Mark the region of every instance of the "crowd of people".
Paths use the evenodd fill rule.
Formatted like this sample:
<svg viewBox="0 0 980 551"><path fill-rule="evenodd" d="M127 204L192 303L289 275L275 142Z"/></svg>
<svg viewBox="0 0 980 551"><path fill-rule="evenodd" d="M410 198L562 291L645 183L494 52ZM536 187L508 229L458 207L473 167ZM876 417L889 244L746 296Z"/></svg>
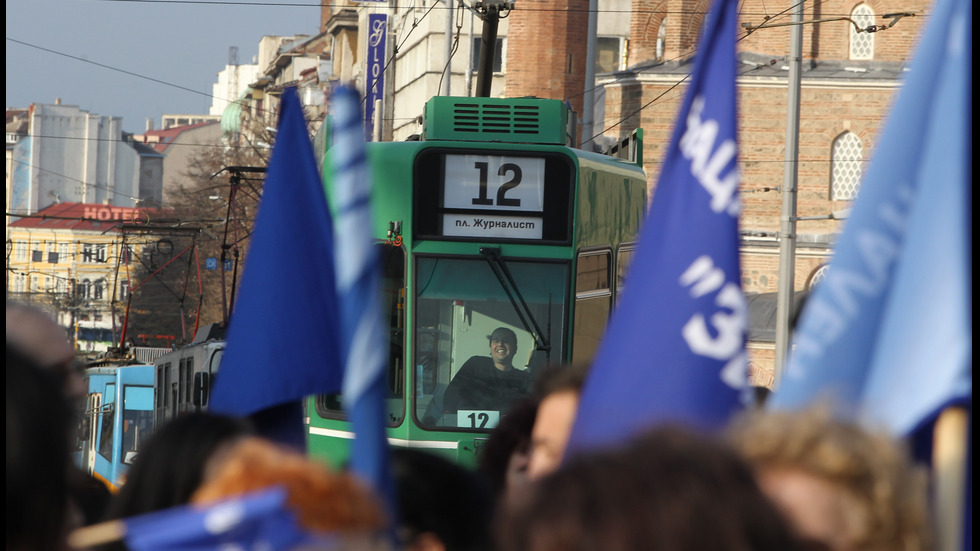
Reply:
<svg viewBox="0 0 980 551"><path fill-rule="evenodd" d="M925 475L898 441L834 419L823 410L773 414L760 408L742 414L724 433L707 434L675 426L655 427L622 446L569 454L565 450L589 367L580 365L548 369L537 375L531 394L514 400L483 446L474 471L428 452L410 449L393 450L391 462L396 498L392 508L353 476L260 438L250 422L207 413L187 414L158 429L131 467L121 491L111 496L70 463L71 405L84 387L63 334L41 311L7 302L7 549L21 550L154 548L137 537L145 524L118 522L190 507L202 511L233 498L278 488L289 519L248 522L243 548L460 550L467 551L661 550L666 551L736 550L923 551L933 548ZM508 356L508 334L491 341L491 355ZM173 531L181 531L179 520L172 520Z"/></svg>

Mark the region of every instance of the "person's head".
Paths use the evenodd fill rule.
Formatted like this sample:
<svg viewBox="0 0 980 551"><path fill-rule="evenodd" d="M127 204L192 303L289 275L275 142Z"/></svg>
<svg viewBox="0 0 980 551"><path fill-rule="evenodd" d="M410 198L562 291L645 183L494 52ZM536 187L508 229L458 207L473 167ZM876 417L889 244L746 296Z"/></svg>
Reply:
<svg viewBox="0 0 980 551"><path fill-rule="evenodd" d="M70 465L68 442L70 411L68 404L52 374L42 369L28 357L10 347L9 342L6 351L6 548L14 550L58 550L67 548L66 539L70 524L69 485L68 476Z"/></svg>
<svg viewBox="0 0 980 551"><path fill-rule="evenodd" d="M397 491L399 518L399 539L403 549L410 551L490 551L490 521L492 506L489 490L480 478L473 473L443 458L421 450L405 449L393 449L392 454L393 476Z"/></svg>
<svg viewBox="0 0 980 551"><path fill-rule="evenodd" d="M70 400L84 397L86 390L75 360L75 355L64 330L45 312L33 306L7 300L6 307L6 339L8 347L13 346L21 353L43 369L50 370L61 381L60 385L66 397Z"/></svg>
<svg viewBox="0 0 980 551"><path fill-rule="evenodd" d="M515 332L505 327L498 327L488 336L490 351L490 355L494 362L498 367L503 366L510 367L514 356L517 350L517 337Z"/></svg>
<svg viewBox="0 0 980 551"><path fill-rule="evenodd" d="M514 404L502 418L499 423L491 432L478 456L478 471L488 480L490 488L494 496L499 496L509 490L522 485L526 482L528 465L530 457L530 441L539 401L533 397L526 397Z"/></svg>
<svg viewBox="0 0 980 551"><path fill-rule="evenodd" d="M929 547L930 533L926 508L925 476L913 468L905 452L890 437L871 433L854 425L835 420L824 410L811 410L800 412L756 412L737 420L732 429L732 439L736 447L754 467L763 490L781 507L803 537L823 543L831 550L916 551Z"/></svg>
<svg viewBox="0 0 980 551"><path fill-rule="evenodd" d="M106 516L112 519L132 516L186 504L202 483L213 477L231 448L244 438L252 434L251 426L243 420L207 413L196 413L180 416L158 429L140 452L119 493L114 497Z"/></svg>
<svg viewBox="0 0 980 551"><path fill-rule="evenodd" d="M654 549L661 551L713 551L719 549L738 551L789 551L798 548L787 523L759 489L748 466L730 449L721 443L681 429L661 428L624 447L577 454L555 471L513 495L500 520L497 532L499 547L514 551L546 551L560 549L619 551Z"/></svg>
<svg viewBox="0 0 980 551"><path fill-rule="evenodd" d="M577 411L580 394L588 374L588 366L583 363L564 367L553 367L543 372L536 382L536 395L540 397L530 441L530 456L527 470L529 478L534 479L554 471L561 464Z"/></svg>

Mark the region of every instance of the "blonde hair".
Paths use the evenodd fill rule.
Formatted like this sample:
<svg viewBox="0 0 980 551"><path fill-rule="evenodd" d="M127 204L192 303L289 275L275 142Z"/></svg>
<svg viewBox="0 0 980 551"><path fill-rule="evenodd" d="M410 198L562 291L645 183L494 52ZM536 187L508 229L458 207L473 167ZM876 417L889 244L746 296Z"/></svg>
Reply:
<svg viewBox="0 0 980 551"><path fill-rule="evenodd" d="M886 435L868 431L852 424L833 419L825 408L818 408L797 412L750 412L737 419L730 430L731 442L759 472L779 470L797 470L827 482L841 490L843 500L857 509L849 544L851 548L869 551L924 551L932 548L931 532L926 505L926 473L912 464L905 449L896 441Z"/></svg>
<svg viewBox="0 0 980 551"><path fill-rule="evenodd" d="M284 486L288 495L287 502L300 524L308 530L354 535L380 531L386 524L380 501L348 474L330 472L327 467L302 455L257 438L247 438L234 446L220 466L216 475L201 486L191 498L191 503L200 504L211 503L234 496L274 486Z"/></svg>

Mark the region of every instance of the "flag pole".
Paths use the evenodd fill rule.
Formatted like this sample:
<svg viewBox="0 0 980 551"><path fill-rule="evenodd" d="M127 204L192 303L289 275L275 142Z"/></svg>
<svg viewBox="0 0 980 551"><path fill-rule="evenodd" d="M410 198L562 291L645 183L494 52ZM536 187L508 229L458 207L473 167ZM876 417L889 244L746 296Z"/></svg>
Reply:
<svg viewBox="0 0 980 551"><path fill-rule="evenodd" d="M942 551L962 551L964 544L963 540L965 496L967 485L967 467L969 432L969 415L965 408L959 407L946 408L940 415L934 428L933 473L935 491L933 509L937 534L937 550Z"/></svg>

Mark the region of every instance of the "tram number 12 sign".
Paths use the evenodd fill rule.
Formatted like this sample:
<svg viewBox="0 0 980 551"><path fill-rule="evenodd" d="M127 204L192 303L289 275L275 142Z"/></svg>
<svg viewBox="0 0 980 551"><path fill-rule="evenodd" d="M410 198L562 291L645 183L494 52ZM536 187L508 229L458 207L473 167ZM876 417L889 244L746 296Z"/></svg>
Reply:
<svg viewBox="0 0 980 551"><path fill-rule="evenodd" d="M544 158L482 155L446 155L443 176L443 209L457 211L443 213L443 235L458 237L486 237L528 239L542 239L545 186L545 162Z"/></svg>

